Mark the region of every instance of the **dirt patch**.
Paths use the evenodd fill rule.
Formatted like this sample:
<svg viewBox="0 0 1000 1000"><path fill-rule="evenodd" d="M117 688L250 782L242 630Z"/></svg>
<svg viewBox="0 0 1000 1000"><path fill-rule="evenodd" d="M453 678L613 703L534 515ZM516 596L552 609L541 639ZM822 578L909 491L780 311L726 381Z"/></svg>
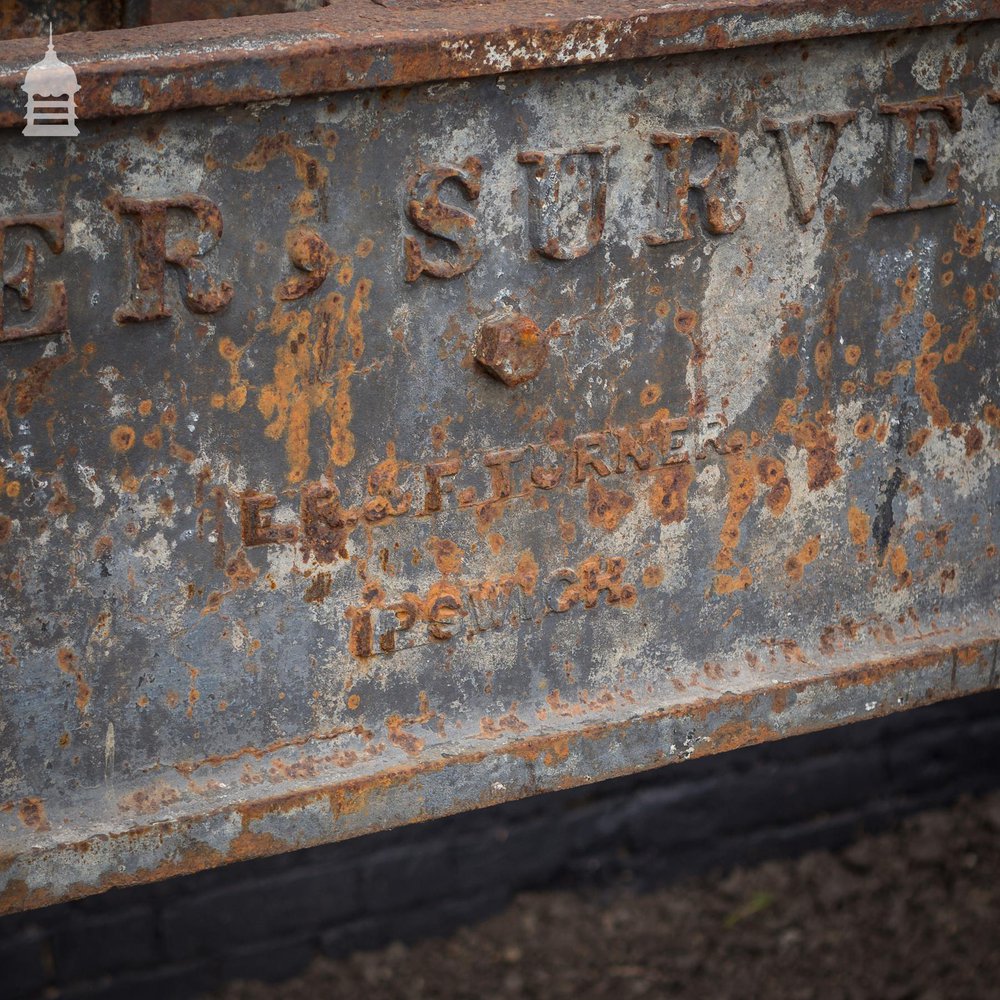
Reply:
<svg viewBox="0 0 1000 1000"><path fill-rule="evenodd" d="M863 838L837 853L814 852L797 859L768 862L721 876L696 879L640 896L623 890L584 894L557 892L520 895L504 913L445 939L357 954L340 961L317 960L304 975L278 986L237 982L217 996L230 1000L313 1000L317 997L365 996L366 1000L470 1000L518 998L618 1000L645 998L824 1000L828 998L896 1000L977 1000L997 997L1000 970L1000 793L976 801L964 800L949 810L924 813L908 820L896 832Z"/></svg>

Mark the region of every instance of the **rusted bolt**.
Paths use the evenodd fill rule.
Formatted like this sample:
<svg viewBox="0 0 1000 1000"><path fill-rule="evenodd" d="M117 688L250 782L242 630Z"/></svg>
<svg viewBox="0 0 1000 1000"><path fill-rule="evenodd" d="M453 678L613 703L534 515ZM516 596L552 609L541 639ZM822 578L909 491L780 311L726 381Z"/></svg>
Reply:
<svg viewBox="0 0 1000 1000"><path fill-rule="evenodd" d="M538 375L546 363L549 352L548 336L528 317L513 312L487 318L480 329L473 349L473 356L485 369L508 386L514 387L529 381Z"/></svg>

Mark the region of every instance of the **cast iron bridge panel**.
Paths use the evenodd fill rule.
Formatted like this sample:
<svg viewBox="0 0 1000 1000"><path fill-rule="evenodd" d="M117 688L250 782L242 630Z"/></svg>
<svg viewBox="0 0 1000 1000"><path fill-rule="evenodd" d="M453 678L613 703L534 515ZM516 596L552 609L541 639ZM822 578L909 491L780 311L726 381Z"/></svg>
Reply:
<svg viewBox="0 0 1000 1000"><path fill-rule="evenodd" d="M22 137L19 82L43 46L29 38L0 44L0 466L0 910L10 910L343 837L885 713L996 685L1000 399L997 358L1000 158L1000 45L995 4L765 5L601 4L601 18L574 3L364 5L361 0L318 11L56 38L60 56L77 69L80 136L72 141Z"/></svg>

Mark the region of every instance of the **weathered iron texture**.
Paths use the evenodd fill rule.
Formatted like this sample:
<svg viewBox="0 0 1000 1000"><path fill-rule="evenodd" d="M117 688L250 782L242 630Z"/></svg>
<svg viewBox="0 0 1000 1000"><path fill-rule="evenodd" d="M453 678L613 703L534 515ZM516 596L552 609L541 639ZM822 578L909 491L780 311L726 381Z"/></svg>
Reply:
<svg viewBox="0 0 1000 1000"><path fill-rule="evenodd" d="M469 67L433 33L367 43L399 51L358 70L328 66L329 39L282 78L279 102L238 104L280 89L254 48L242 85L230 51L207 98L193 90L213 73L207 48L168 47L145 92L110 119L124 76L96 55L81 79L81 136L71 142L0 133L0 913L320 842L901 709L997 685L1000 407L997 270L1000 247L1000 29L974 20L990 5L881 5L875 13L774 5L676 5L630 20L618 2L600 65L494 74L517 66L586 61L577 32L553 28L539 57L521 52L532 18L509 18L510 51L477 48ZM412 16L461 22L455 38L528 3L462 9L439 4ZM971 23L754 46L752 42L892 26L895 17ZM7 80L40 53L12 42L0 49ZM477 78L341 93L336 88L427 79L443 72ZM674 47L740 49L620 60ZM99 43L83 35L58 50L65 60ZM2 112L14 124L18 95L6 92ZM295 25L320 14L274 15Z"/></svg>

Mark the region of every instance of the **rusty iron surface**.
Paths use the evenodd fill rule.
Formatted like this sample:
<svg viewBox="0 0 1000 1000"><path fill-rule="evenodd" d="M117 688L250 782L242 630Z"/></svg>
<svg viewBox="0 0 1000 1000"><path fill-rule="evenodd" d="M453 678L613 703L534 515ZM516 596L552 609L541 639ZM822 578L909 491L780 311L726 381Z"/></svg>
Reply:
<svg viewBox="0 0 1000 1000"><path fill-rule="evenodd" d="M979 21L1000 16L1000 0L895 0L874 4L860 0L711 0L667 0L658 4L633 0L382 0L340 0L328 7L296 12L73 33L59 37L59 52L78 71L80 117L117 117L198 106L213 106L373 87L411 85L424 82L814 38ZM9 38L0 43L0 127L16 127L24 117L17 91L25 71L40 55L38 37ZM81 5L81 28L100 25L96 5ZM8 32L23 19L9 18Z"/></svg>
<svg viewBox="0 0 1000 1000"><path fill-rule="evenodd" d="M113 119L86 119L72 141L0 135L0 912L317 843L854 720L997 686L1000 375L997 346L1000 160L1000 31L993 22L730 49L714 51Z"/></svg>

